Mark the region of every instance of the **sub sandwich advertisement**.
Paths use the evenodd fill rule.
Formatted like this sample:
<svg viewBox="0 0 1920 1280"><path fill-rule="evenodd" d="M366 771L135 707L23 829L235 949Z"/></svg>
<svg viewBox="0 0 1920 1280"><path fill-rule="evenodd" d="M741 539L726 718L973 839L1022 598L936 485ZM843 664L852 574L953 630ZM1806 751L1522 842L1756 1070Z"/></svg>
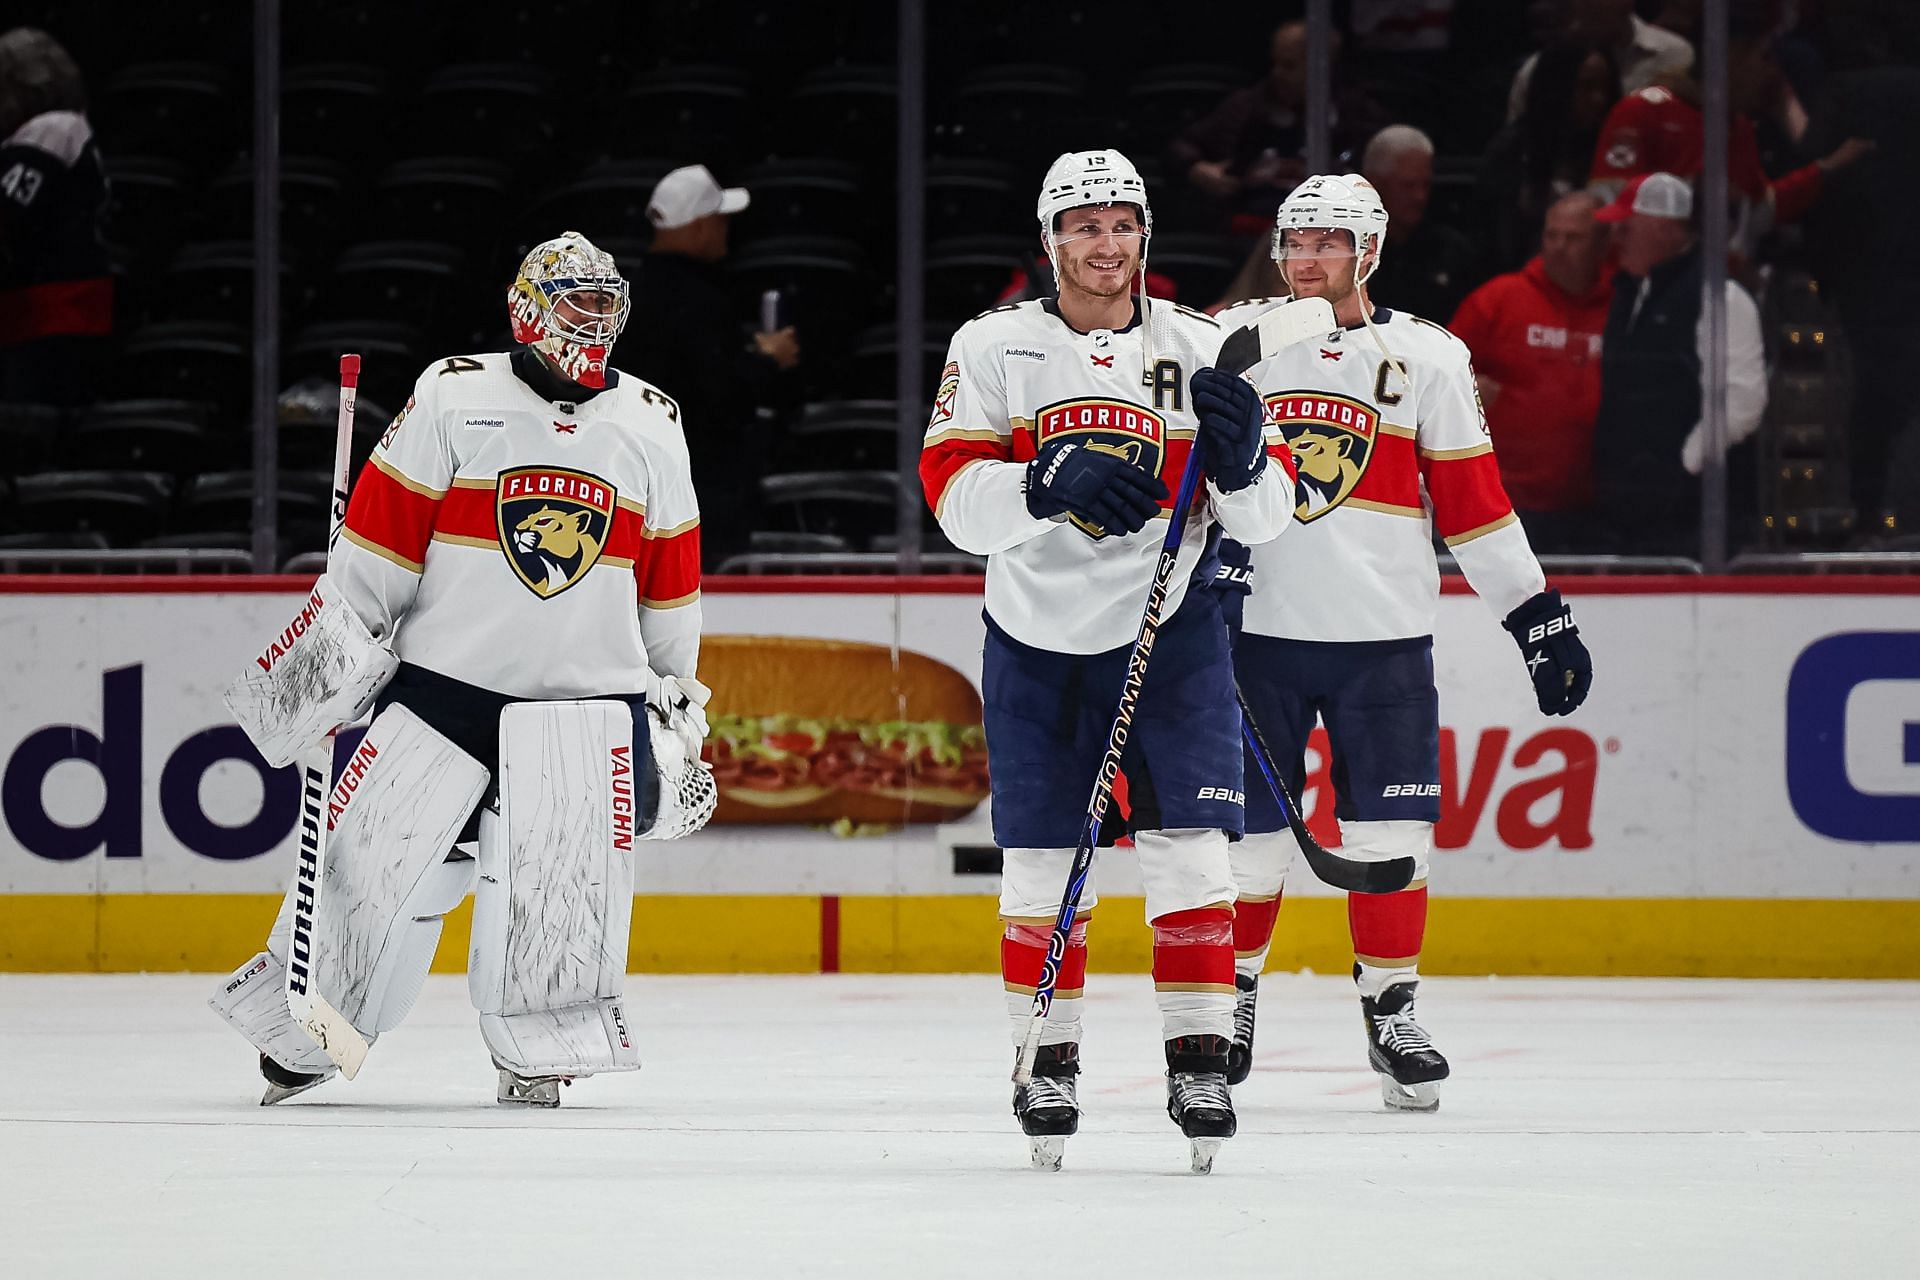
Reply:
<svg viewBox="0 0 1920 1280"><path fill-rule="evenodd" d="M1472 595L1443 596L1435 649L1443 718L1442 812L1432 876L1449 894L1488 897L1920 898L1920 625L1911 594L1715 590L1582 593L1578 579L1563 583L1595 660L1594 696L1573 718L1540 717L1512 642ZM977 582L932 579L902 592L854 580L827 590L782 590L777 580L715 585L707 595L702 677L715 689L708 754L722 793L716 823L693 839L636 850L636 886L655 894L992 894L994 876L966 873L954 851L991 846L989 782L977 687L983 632ZM54 592L13 579L0 601L0 894L275 893L284 887L292 859L298 786L291 770L268 770L221 707L220 689L298 607L305 583L287 578L236 590L219 581L151 591ZM1304 805L1325 842L1338 841L1323 738L1311 753ZM1319 892L1302 870L1287 892ZM1059 798L1077 812L1085 795Z"/></svg>

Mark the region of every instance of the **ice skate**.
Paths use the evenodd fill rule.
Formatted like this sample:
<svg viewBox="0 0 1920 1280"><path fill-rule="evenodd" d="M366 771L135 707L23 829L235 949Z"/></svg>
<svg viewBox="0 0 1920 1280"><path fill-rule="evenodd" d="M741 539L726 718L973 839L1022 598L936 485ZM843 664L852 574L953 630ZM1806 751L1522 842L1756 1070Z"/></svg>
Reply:
<svg viewBox="0 0 1920 1280"><path fill-rule="evenodd" d="M325 1082L338 1072L332 1069L317 1073L300 1072L287 1068L265 1054L261 1054L259 1060L260 1073L268 1084L259 1105L270 1106L307 1091Z"/></svg>
<svg viewBox="0 0 1920 1280"><path fill-rule="evenodd" d="M1415 1020L1414 1011L1417 978L1391 982L1377 997L1362 997L1363 1018L1367 1029L1369 1062L1380 1078L1383 1102L1390 1109L1430 1112L1439 1107L1438 1082L1447 1078L1451 1070L1445 1058L1434 1048L1429 1035Z"/></svg>
<svg viewBox="0 0 1920 1280"><path fill-rule="evenodd" d="M1013 1098L1013 1110L1029 1140L1031 1161L1035 1170L1058 1171L1062 1165L1066 1138L1077 1132L1080 1112L1077 1103L1078 1043L1070 1042L1039 1047L1030 1084L1016 1086Z"/></svg>
<svg viewBox="0 0 1920 1280"><path fill-rule="evenodd" d="M1203 1035L1176 1038L1167 1043L1167 1111L1191 1143L1191 1171L1200 1174L1210 1173L1222 1141L1235 1135L1237 1123L1226 1075L1230 1041L1226 1037Z"/></svg>
<svg viewBox="0 0 1920 1280"><path fill-rule="evenodd" d="M1234 1035L1228 1054L1227 1080L1230 1085L1242 1084L1250 1075L1259 979L1257 975L1235 974L1236 1000L1234 1015Z"/></svg>
<svg viewBox="0 0 1920 1280"><path fill-rule="evenodd" d="M560 1086L572 1083L572 1077L553 1075L528 1077L517 1074L495 1060L495 1065L498 1071L498 1083L496 1099L499 1104L551 1109L560 1107Z"/></svg>

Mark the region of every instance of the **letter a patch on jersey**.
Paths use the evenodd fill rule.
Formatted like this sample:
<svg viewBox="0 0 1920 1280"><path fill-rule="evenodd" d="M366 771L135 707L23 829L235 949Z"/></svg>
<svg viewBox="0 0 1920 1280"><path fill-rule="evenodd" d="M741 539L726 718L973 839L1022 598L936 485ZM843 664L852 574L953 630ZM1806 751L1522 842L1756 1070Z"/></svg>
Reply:
<svg viewBox="0 0 1920 1280"><path fill-rule="evenodd" d="M1380 418L1376 409L1349 397L1302 391L1292 391L1265 396L1267 421L1283 432L1298 467L1296 519L1304 524L1337 508L1352 494L1371 458L1379 434Z"/></svg>
<svg viewBox="0 0 1920 1280"><path fill-rule="evenodd" d="M589 473L553 468L533 467L505 470L498 474L496 493L496 522L500 543L515 574L536 596L549 599L580 581L600 558L610 532L618 494L610 483Z"/></svg>

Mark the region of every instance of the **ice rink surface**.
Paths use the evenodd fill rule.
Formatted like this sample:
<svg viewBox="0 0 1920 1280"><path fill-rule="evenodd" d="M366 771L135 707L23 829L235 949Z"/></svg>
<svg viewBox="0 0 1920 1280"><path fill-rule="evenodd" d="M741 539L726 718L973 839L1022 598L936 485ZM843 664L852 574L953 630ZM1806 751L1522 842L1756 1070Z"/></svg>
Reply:
<svg viewBox="0 0 1920 1280"><path fill-rule="evenodd" d="M267 1110L248 1049L204 1005L210 976L0 976L0 1274L15 1277L434 1277L730 1276L1447 1277L1920 1276L1920 985L1896 983L1433 979L1422 987L1421 1016L1455 1066L1437 1115L1385 1114L1364 1061L1356 998L1343 978L1272 976L1264 984L1256 1074L1235 1092L1242 1126L1209 1178L1188 1174L1185 1142L1164 1115L1157 1016L1145 977L1094 975L1088 1004L1082 1126L1058 1175L1033 1172L1008 1109L1010 1050L996 981L990 977L642 977L630 991L646 1068L571 1086L557 1113L500 1109L461 978L434 978L409 1024L377 1045L358 1082L339 1081Z"/></svg>

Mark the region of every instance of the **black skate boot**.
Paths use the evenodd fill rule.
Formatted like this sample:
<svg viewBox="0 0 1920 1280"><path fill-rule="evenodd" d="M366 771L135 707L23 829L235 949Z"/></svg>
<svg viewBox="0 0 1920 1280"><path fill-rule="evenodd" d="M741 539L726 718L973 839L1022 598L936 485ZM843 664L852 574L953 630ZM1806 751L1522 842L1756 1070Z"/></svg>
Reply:
<svg viewBox="0 0 1920 1280"><path fill-rule="evenodd" d="M268 1086L260 1102L260 1106L270 1106L316 1087L336 1073L332 1070L319 1073L300 1072L285 1067L264 1053L259 1056L259 1069Z"/></svg>
<svg viewBox="0 0 1920 1280"><path fill-rule="evenodd" d="M1079 1118L1076 1077L1079 1072L1079 1047L1077 1041L1039 1046L1031 1083L1016 1086L1013 1097L1013 1110L1029 1140L1032 1165L1037 1169L1057 1172L1062 1166L1065 1138L1077 1132Z"/></svg>
<svg viewBox="0 0 1920 1280"><path fill-rule="evenodd" d="M1235 1135L1237 1122L1227 1082L1227 1071L1230 1041L1225 1037L1214 1035L1183 1036L1166 1042L1168 1114L1191 1141L1192 1170L1196 1173L1209 1173L1222 1141Z"/></svg>
<svg viewBox="0 0 1920 1280"><path fill-rule="evenodd" d="M1438 1083L1450 1075L1449 1063L1434 1047L1428 1034L1415 1020L1414 1005L1418 979L1393 980L1377 997L1362 996L1363 1019L1367 1030L1369 1063L1380 1076L1383 1102L1391 1109L1431 1112L1439 1107Z"/></svg>
<svg viewBox="0 0 1920 1280"><path fill-rule="evenodd" d="M1228 1054L1228 1084L1236 1085L1244 1082L1250 1075L1259 979L1257 975L1236 974L1236 1003L1234 1013L1234 1035Z"/></svg>

